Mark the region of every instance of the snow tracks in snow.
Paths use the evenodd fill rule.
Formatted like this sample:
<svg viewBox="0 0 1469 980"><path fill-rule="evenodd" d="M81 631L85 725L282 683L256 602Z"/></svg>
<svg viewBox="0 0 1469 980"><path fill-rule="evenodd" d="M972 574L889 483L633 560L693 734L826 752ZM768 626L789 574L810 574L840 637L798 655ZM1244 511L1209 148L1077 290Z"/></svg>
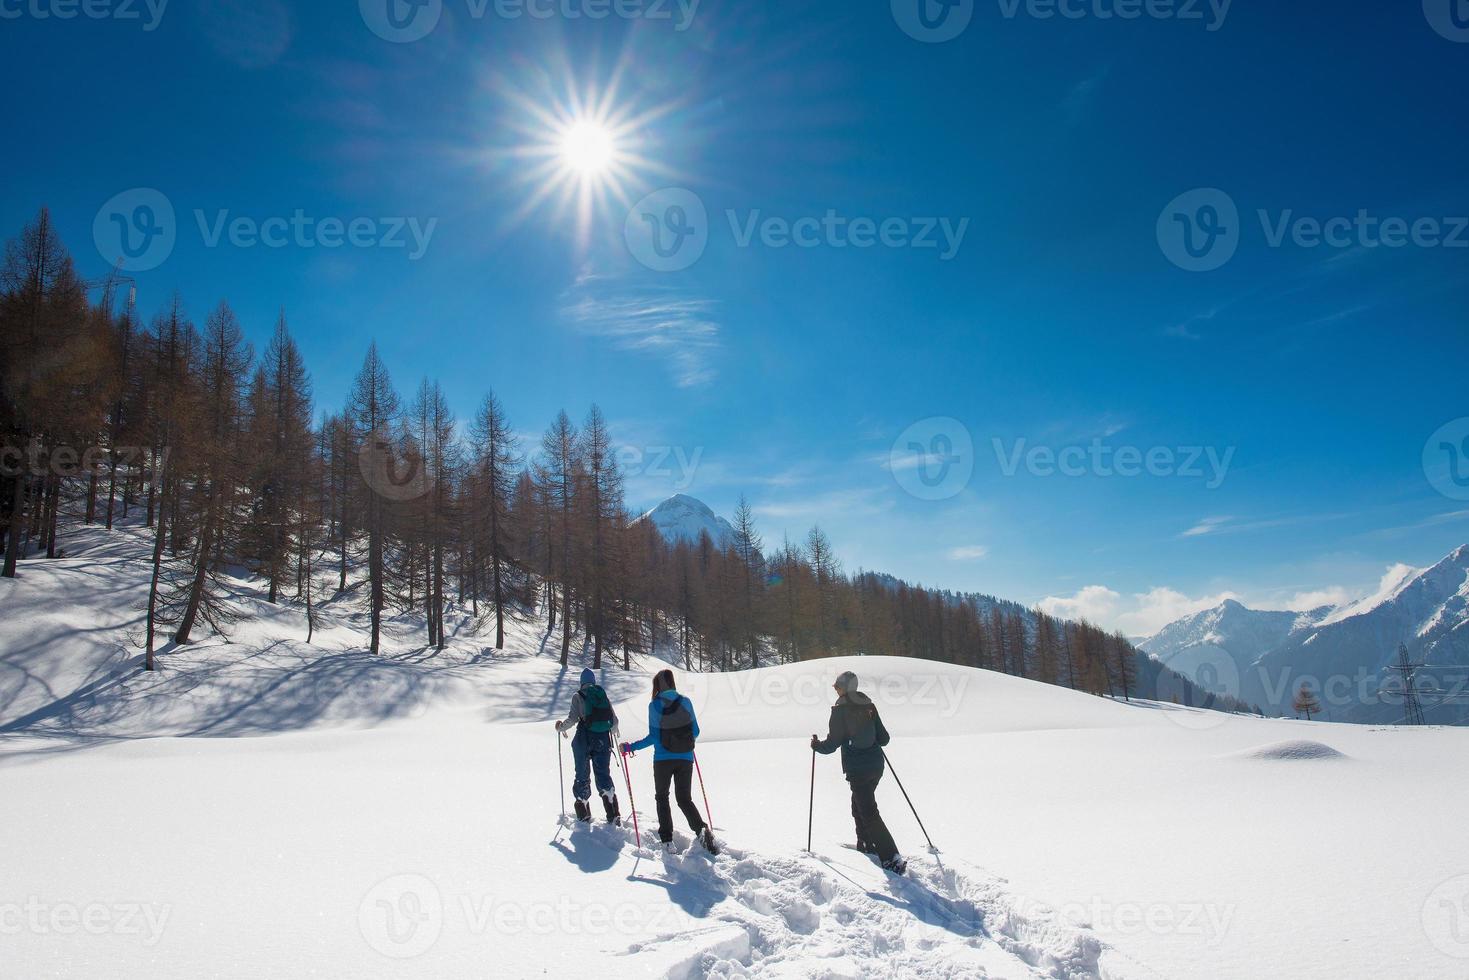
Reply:
<svg viewBox="0 0 1469 980"><path fill-rule="evenodd" d="M683 911L676 928L622 950L630 959L658 953L667 980L749 977L836 980L881 977L924 978L1044 978L1058 980L1152 980L1157 976L1060 916L1006 893L1003 881L972 865L961 871L948 866L942 855L910 857L908 877L889 876L867 857L850 851L834 857L819 854L772 857L730 846L715 860L681 836L686 848L678 856L633 849L632 833L601 826L573 832L579 846L598 843L626 850L615 867L626 870L631 881L667 890L669 901Z"/></svg>

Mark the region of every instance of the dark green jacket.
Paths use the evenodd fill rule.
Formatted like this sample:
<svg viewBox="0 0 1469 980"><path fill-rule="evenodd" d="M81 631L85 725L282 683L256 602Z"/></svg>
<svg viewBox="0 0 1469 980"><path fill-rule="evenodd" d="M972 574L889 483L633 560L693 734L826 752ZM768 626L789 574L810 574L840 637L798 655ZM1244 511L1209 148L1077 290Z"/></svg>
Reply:
<svg viewBox="0 0 1469 980"><path fill-rule="evenodd" d="M849 778L856 775L881 775L884 770L884 758L882 750L890 741L890 737L873 702L865 693L858 691L843 695L832 708L827 739L816 744L815 750L823 754L832 754L840 747L843 771Z"/></svg>

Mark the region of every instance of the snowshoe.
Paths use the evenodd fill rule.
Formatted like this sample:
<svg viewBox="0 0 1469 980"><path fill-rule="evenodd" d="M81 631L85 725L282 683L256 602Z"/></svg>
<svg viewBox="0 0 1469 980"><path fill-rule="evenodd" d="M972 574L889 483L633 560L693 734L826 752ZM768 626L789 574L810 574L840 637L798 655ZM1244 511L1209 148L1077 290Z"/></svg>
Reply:
<svg viewBox="0 0 1469 980"><path fill-rule="evenodd" d="M907 868L907 863L900 855L896 855L887 861L882 862L883 869L899 876L905 876Z"/></svg>
<svg viewBox="0 0 1469 980"><path fill-rule="evenodd" d="M698 835L699 841L706 851L713 856L717 856L721 853L721 849L715 839L711 828L706 826Z"/></svg>
<svg viewBox="0 0 1469 980"><path fill-rule="evenodd" d="M591 810L587 801L578 799L575 802L575 810L577 820L584 823L589 823L592 818Z"/></svg>

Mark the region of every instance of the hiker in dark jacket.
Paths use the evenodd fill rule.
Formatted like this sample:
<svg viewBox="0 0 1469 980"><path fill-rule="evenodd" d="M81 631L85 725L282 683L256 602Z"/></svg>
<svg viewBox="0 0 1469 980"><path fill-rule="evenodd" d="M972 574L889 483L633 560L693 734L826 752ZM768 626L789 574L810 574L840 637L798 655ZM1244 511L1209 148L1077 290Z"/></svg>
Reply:
<svg viewBox="0 0 1469 980"><path fill-rule="evenodd" d="M603 803L607 822L620 825L620 809L610 768L611 752L618 723L616 714L604 689L596 683L596 676L591 669L584 669L580 674L579 689L573 696L567 718L556 723L556 730L566 737L566 732L574 730L572 741L575 769L573 793L577 818L585 823L591 820L590 798L593 772Z"/></svg>
<svg viewBox="0 0 1469 980"><path fill-rule="evenodd" d="M858 850L878 856L884 868L902 875L907 865L898 854L896 845L879 812L875 796L877 786L885 771L884 747L889 744L890 737L872 700L858 689L858 678L849 671L841 674L834 684L838 699L831 712L828 737L823 740L813 733L810 747L817 752L829 755L840 749L843 771L850 784Z"/></svg>
<svg viewBox="0 0 1469 980"><path fill-rule="evenodd" d="M619 748L625 756L650 746L654 748L655 797L659 822L659 836L666 851L673 851L673 832L669 793L671 782L677 803L699 842L712 854L720 853L713 835L692 799L691 793L694 765L694 747L700 731L692 703L676 690L673 672L665 668L653 678L653 694L648 713L649 734L635 743L623 743Z"/></svg>

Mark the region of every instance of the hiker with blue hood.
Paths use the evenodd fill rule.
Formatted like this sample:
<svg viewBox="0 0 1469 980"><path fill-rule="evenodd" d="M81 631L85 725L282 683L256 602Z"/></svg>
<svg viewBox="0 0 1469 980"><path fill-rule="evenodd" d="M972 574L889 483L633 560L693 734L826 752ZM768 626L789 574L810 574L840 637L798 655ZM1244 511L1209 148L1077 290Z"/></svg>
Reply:
<svg viewBox="0 0 1469 980"><path fill-rule="evenodd" d="M575 768L573 791L577 820L591 822L592 812L589 804L593 773L609 824L620 824L620 810L614 782L610 770L611 752L618 720L605 690L596 683L596 674L590 669L584 669L580 674L579 689L572 697L570 710L565 720L556 722L556 730L566 737L566 733L574 729L572 744Z"/></svg>
<svg viewBox="0 0 1469 980"><path fill-rule="evenodd" d="M700 731L691 701L676 690L673 672L665 668L653 678L653 694L648 713L649 734L637 742L621 744L620 749L624 757L651 745L654 749L655 796L659 821L659 836L665 851L674 852L672 816L669 798L670 782L678 805L700 844L712 854L719 854L719 848L709 827L692 800L691 794L696 744Z"/></svg>
<svg viewBox="0 0 1469 980"><path fill-rule="evenodd" d="M858 689L858 677L848 670L838 676L834 684L838 699L831 712L828 737L823 740L813 733L810 748L826 756L841 749L842 767L850 786L858 850L878 857L884 868L900 875L906 871L906 864L898 853L897 847L878 810L874 793L886 769L884 749L889 743L890 737L871 698Z"/></svg>

